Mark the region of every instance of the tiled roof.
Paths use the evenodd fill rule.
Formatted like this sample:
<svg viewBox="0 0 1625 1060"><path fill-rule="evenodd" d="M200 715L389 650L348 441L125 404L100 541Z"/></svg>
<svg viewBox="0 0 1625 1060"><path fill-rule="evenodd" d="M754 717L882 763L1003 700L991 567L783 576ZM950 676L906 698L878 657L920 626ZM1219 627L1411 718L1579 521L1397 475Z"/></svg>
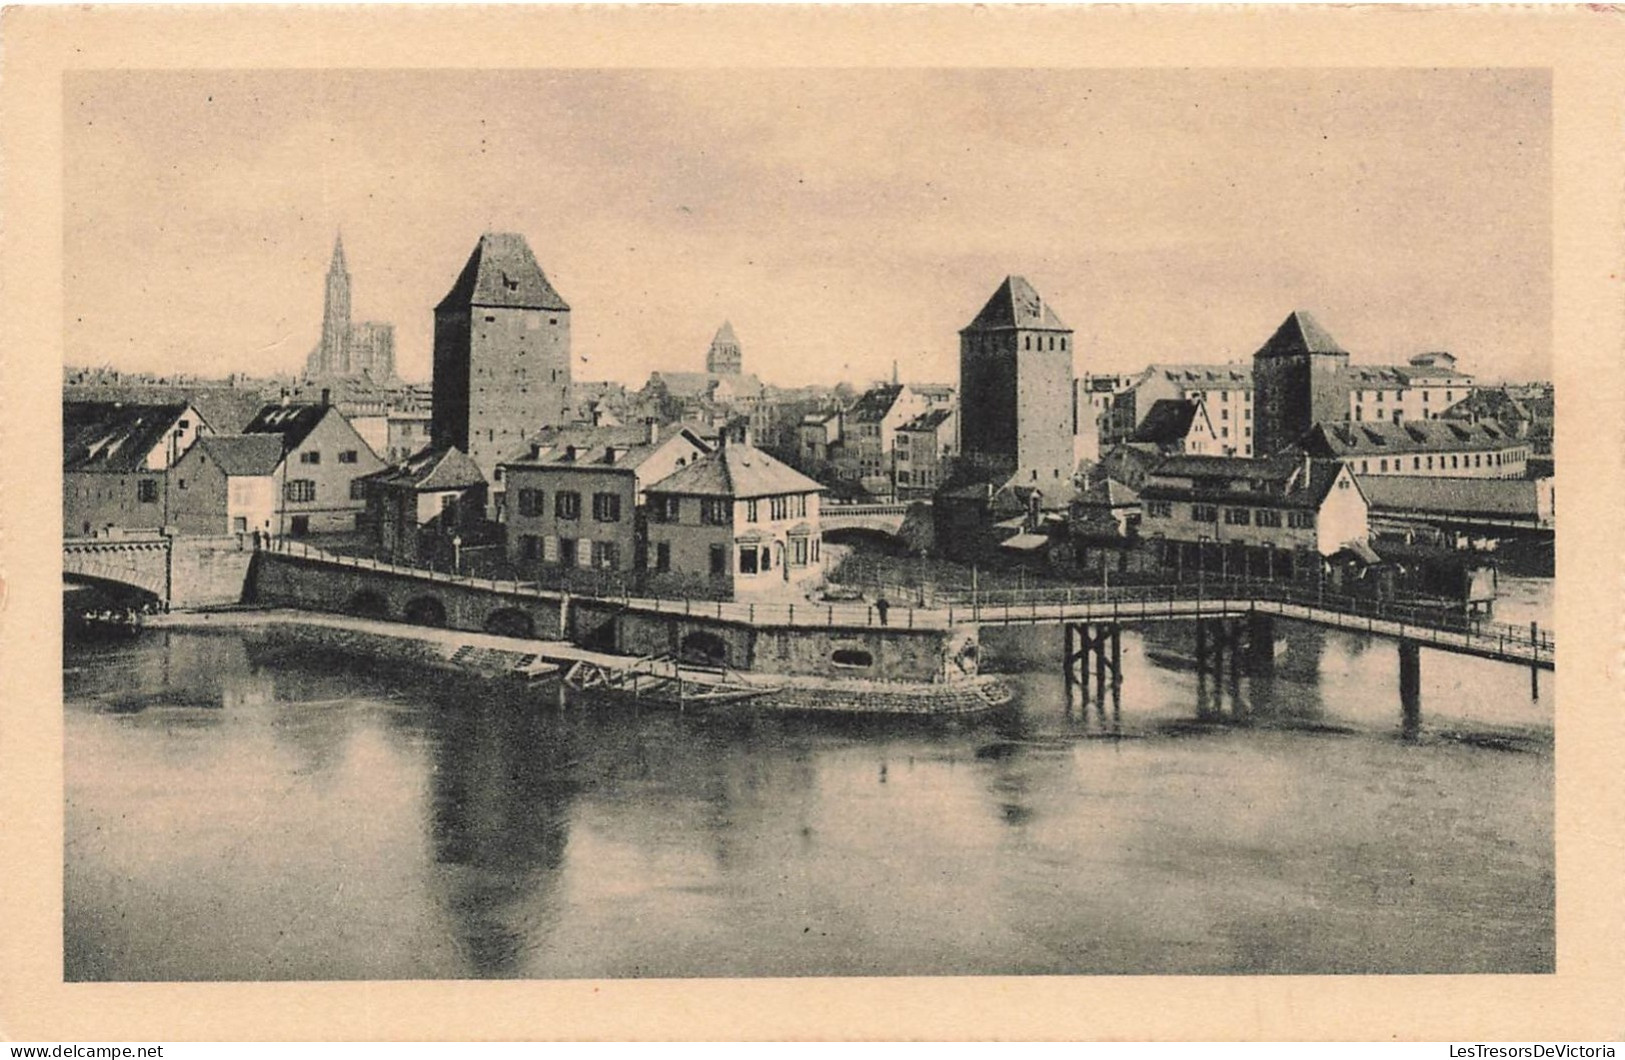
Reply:
<svg viewBox="0 0 1625 1060"><path fill-rule="evenodd" d="M465 454L455 447L425 449L411 456L400 466L389 468L368 477L371 481L421 492L442 491L464 489L485 484L485 477L476 464Z"/></svg>
<svg viewBox="0 0 1625 1060"><path fill-rule="evenodd" d="M1154 402L1141 423L1131 437L1130 442L1170 445L1182 442L1189 434L1199 408L1194 401L1172 399L1161 399Z"/></svg>
<svg viewBox="0 0 1625 1060"><path fill-rule="evenodd" d="M290 451L298 447L333 408L319 404L269 404L263 406L253 419L241 431L245 434L272 434L281 436L285 449Z"/></svg>
<svg viewBox="0 0 1625 1060"><path fill-rule="evenodd" d="M133 404L118 402L86 402L64 401L63 406L63 471L125 472L137 470L152 451L188 412L187 404Z"/></svg>
<svg viewBox="0 0 1625 1060"><path fill-rule="evenodd" d="M1149 367L1149 373L1161 373L1167 380L1189 390L1224 389L1251 389L1253 385L1253 373L1250 365L1183 364L1179 365L1156 364Z"/></svg>
<svg viewBox="0 0 1625 1060"><path fill-rule="evenodd" d="M879 422L888 414L902 392L902 386L894 384L871 388L860 396L847 411L847 415L856 423Z"/></svg>
<svg viewBox="0 0 1625 1060"><path fill-rule="evenodd" d="M1284 356L1308 353L1315 354L1344 354L1348 353L1320 325L1309 312L1298 310L1291 313L1255 356Z"/></svg>
<svg viewBox="0 0 1625 1060"><path fill-rule="evenodd" d="M472 306L538 309L568 311L569 306L549 283L524 237L517 233L484 233L450 291L436 308L438 310Z"/></svg>
<svg viewBox="0 0 1625 1060"><path fill-rule="evenodd" d="M1494 517L1536 519L1539 514L1536 482L1517 479L1446 478L1427 476L1378 475L1361 478L1361 485L1373 509L1381 510L1448 513Z"/></svg>
<svg viewBox="0 0 1625 1060"><path fill-rule="evenodd" d="M825 489L822 485L753 446L731 441L647 488L650 492L719 497L747 498L776 495L820 492Z"/></svg>
<svg viewBox="0 0 1625 1060"><path fill-rule="evenodd" d="M1008 276L965 331L1029 328L1056 330L1069 330L1059 317L1024 277Z"/></svg>
<svg viewBox="0 0 1625 1060"><path fill-rule="evenodd" d="M1316 424L1305 438L1304 445L1313 455L1323 457L1374 456L1434 452L1471 451L1505 448L1519 443L1497 424L1483 422L1469 423L1453 420L1436 419L1423 421Z"/></svg>
<svg viewBox="0 0 1625 1060"><path fill-rule="evenodd" d="M910 431L935 431L954 414L953 409L938 408L919 414L903 425L899 430Z"/></svg>
<svg viewBox="0 0 1625 1060"><path fill-rule="evenodd" d="M729 344L738 345L738 340L730 321L725 321L716 334L713 340L713 345L720 345Z"/></svg>
<svg viewBox="0 0 1625 1060"><path fill-rule="evenodd" d="M1286 452L1265 458L1186 456L1169 457L1151 471L1151 477L1140 494L1143 499L1197 499L1217 503L1264 503L1268 501L1285 505L1318 507L1344 470L1340 462L1319 459L1306 462L1301 452ZM1168 479L1191 479L1195 485L1188 486ZM1359 480L1350 476L1356 488L1360 486Z"/></svg>
<svg viewBox="0 0 1625 1060"><path fill-rule="evenodd" d="M717 383L723 381L740 397L756 397L761 394L763 386L758 377L751 373L728 374L720 373L659 371L651 374L650 383L659 382L672 397L692 399L708 397Z"/></svg>
<svg viewBox="0 0 1625 1060"><path fill-rule="evenodd" d="M262 434L239 434L235 435L205 435L198 438L196 445L208 458L213 459L227 476L238 477L266 476L273 473L283 458L282 441L274 435Z"/></svg>
<svg viewBox="0 0 1625 1060"><path fill-rule="evenodd" d="M668 424L658 427L655 441L651 445L648 425L640 423L614 426L573 425L560 428L548 428L533 437L526 448L502 462L504 466L603 469L607 468L634 469L663 445L679 435L686 434L691 442L703 450L706 444L689 424Z"/></svg>

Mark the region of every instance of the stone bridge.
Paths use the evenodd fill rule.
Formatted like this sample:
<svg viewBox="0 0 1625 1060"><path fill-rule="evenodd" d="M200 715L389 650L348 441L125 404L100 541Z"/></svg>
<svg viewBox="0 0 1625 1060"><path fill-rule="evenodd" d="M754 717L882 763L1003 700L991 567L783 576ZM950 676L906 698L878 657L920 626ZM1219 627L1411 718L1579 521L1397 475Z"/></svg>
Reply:
<svg viewBox="0 0 1625 1060"><path fill-rule="evenodd" d="M820 507L820 527L824 534L854 530L882 534L900 541L916 551L930 549L933 539L932 509L929 500L877 504L825 504Z"/></svg>
<svg viewBox="0 0 1625 1060"><path fill-rule="evenodd" d="M66 580L117 585L142 591L175 608L218 606L242 602L254 551L248 537L171 536L155 534L122 538L66 538L63 543L63 575Z"/></svg>

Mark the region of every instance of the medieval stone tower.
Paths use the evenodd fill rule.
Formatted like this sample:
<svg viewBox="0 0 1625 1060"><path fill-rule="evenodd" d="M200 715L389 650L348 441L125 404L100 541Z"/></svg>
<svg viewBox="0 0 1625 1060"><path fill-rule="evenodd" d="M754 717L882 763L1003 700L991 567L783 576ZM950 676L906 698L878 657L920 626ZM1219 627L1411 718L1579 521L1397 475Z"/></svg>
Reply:
<svg viewBox="0 0 1625 1060"><path fill-rule="evenodd" d="M1268 341L1254 354L1254 454L1265 457L1295 444L1315 422L1338 422L1348 417L1348 397L1346 379L1349 355L1308 312L1298 311L1291 313Z"/></svg>
<svg viewBox="0 0 1625 1060"><path fill-rule="evenodd" d="M714 337L707 354L706 371L714 374L737 375L743 372L742 350L730 322L725 321Z"/></svg>
<svg viewBox="0 0 1625 1060"><path fill-rule="evenodd" d="M571 382L570 307L550 285L522 234L485 233L450 290L435 310L431 433L435 446L456 446L468 454L490 481L499 461L515 453L536 430L568 422Z"/></svg>
<svg viewBox="0 0 1625 1060"><path fill-rule="evenodd" d="M1024 278L1011 275L1003 283L971 323L960 332L961 458L970 472L1050 489L1064 483L1069 488L1074 466L1073 362L1072 331Z"/></svg>

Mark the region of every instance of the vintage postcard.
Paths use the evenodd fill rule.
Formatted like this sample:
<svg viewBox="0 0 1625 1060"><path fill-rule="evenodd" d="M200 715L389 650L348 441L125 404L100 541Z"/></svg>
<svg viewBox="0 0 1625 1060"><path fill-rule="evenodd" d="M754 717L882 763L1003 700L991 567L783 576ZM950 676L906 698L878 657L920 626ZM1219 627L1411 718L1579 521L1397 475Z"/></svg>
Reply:
<svg viewBox="0 0 1625 1060"><path fill-rule="evenodd" d="M0 1031L20 1039L862 1037L1601 1039L1621 1034L1620 418L1620 17L1595 9L581 8L16 9L5 16L6 384L4 793L10 893L0 981Z"/></svg>

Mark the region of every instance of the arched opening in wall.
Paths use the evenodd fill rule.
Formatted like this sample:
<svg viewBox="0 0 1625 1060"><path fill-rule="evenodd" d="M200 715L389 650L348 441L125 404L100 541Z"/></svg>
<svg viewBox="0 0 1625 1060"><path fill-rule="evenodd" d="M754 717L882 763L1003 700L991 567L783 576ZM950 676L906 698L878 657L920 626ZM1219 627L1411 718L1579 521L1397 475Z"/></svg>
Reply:
<svg viewBox="0 0 1625 1060"><path fill-rule="evenodd" d="M855 648L841 648L835 650L831 656L831 662L838 667L857 668L869 668L873 666L873 656L869 651Z"/></svg>
<svg viewBox="0 0 1625 1060"><path fill-rule="evenodd" d="M484 631L494 635L525 639L535 639L535 625L532 616L521 610L513 608L503 608L492 613L483 624Z"/></svg>
<svg viewBox="0 0 1625 1060"><path fill-rule="evenodd" d="M404 616L407 622L423 626L442 627L446 626L446 614L444 606L436 597L420 597L412 600L406 605Z"/></svg>
<svg viewBox="0 0 1625 1060"><path fill-rule="evenodd" d="M363 590L354 594L347 602L344 608L345 613L360 617L375 619L388 619L389 613L387 601L382 594L369 590Z"/></svg>
<svg viewBox="0 0 1625 1060"><path fill-rule="evenodd" d="M682 661L702 665L722 666L727 664L727 645L721 637L714 633L702 631L687 633L683 638L680 647L680 656Z"/></svg>

